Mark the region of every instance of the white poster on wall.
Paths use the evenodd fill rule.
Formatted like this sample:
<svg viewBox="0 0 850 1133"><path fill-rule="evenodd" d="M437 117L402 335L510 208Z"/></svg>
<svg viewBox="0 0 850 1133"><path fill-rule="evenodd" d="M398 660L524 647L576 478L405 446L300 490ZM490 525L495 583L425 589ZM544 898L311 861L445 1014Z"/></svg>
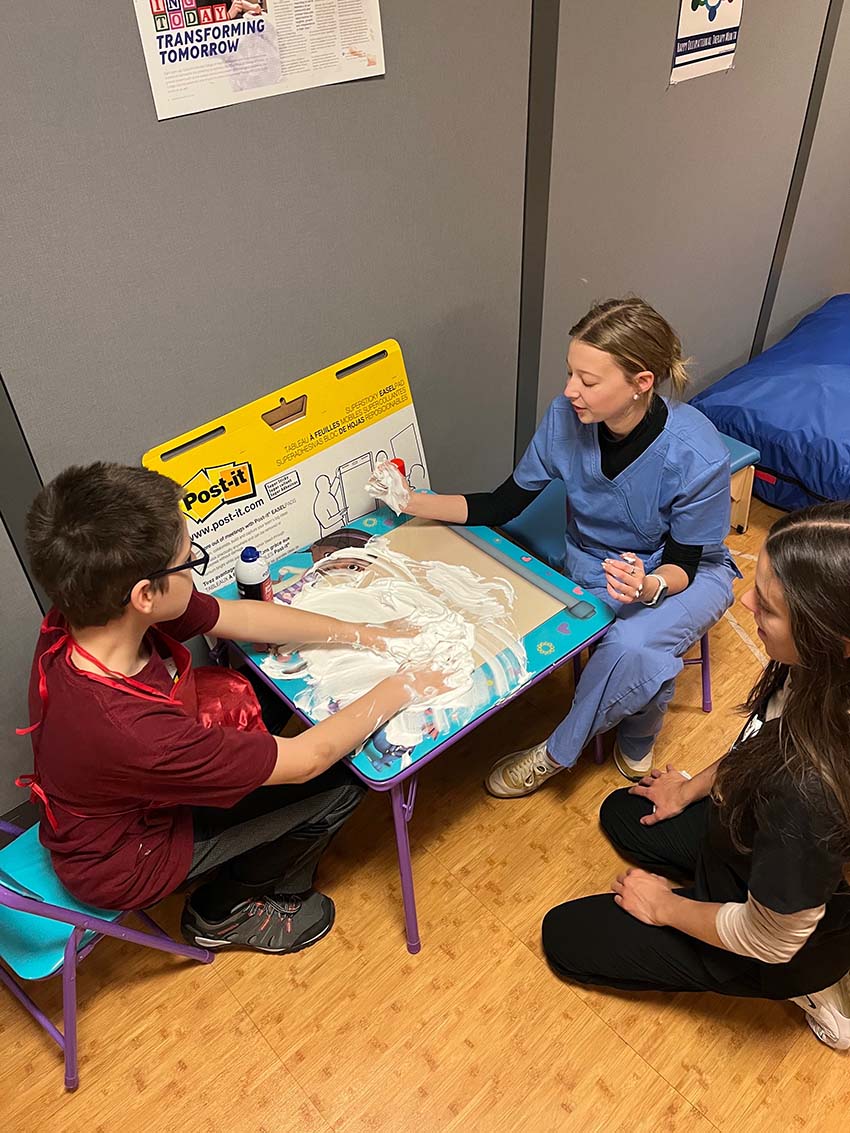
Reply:
<svg viewBox="0 0 850 1133"><path fill-rule="evenodd" d="M677 31L670 82L676 84L695 77L729 69L733 66L742 16L743 0L680 0Z"/></svg>
<svg viewBox="0 0 850 1133"><path fill-rule="evenodd" d="M133 0L158 120L161 120L266 97L384 74L385 67L378 0Z"/></svg>

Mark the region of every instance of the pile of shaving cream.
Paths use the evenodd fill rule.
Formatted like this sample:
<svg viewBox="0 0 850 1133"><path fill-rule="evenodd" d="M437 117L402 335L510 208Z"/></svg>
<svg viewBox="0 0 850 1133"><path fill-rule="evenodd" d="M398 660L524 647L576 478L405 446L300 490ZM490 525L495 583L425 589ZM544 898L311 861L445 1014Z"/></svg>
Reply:
<svg viewBox="0 0 850 1133"><path fill-rule="evenodd" d="M423 719L426 708L466 708L476 665L473 648L493 671L493 692L501 699L527 678L525 651L511 616L515 591L505 579L485 580L466 567L437 562L420 562L390 548L381 540L373 540L364 547L339 549L318 563L291 602L291 606L349 621L378 625L404 618L417 628L414 636L389 639L384 654L341 644L308 645L298 649L307 669L288 673L272 654L261 662L264 672L278 680L304 676L309 685L296 696L297 705L314 719L322 719L357 699L398 669L438 669L446 674L449 689L400 714L385 727L389 742L410 746L410 738ZM363 570L334 570L335 563L361 566Z"/></svg>

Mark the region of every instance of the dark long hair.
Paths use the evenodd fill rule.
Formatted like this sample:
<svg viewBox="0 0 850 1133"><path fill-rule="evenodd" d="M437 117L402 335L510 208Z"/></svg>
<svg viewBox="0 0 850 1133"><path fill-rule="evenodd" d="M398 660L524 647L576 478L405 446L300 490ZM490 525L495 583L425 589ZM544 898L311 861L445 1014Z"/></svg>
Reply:
<svg viewBox="0 0 850 1133"><path fill-rule="evenodd" d="M713 794L738 849L751 849L754 813L779 777L792 776L801 792L827 799L833 819L829 835L838 852L850 861L850 662L846 655L850 633L850 500L813 506L781 517L770 529L765 547L774 574L782 587L799 662L793 669L772 660L742 707L749 714L762 707L770 696L782 686L790 672L792 677L781 717L734 747L719 766Z"/></svg>

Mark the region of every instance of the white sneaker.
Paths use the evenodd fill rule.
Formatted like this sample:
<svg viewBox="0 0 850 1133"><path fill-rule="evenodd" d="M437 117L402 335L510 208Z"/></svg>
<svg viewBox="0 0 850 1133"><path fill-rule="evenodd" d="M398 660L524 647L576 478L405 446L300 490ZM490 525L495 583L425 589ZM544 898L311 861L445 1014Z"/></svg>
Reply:
<svg viewBox="0 0 850 1133"><path fill-rule="evenodd" d="M627 780L634 782L638 782L653 770L654 749L650 749L649 753L643 759L636 761L630 759L624 755L620 748L618 741L615 739L613 747L613 757L616 767Z"/></svg>
<svg viewBox="0 0 850 1133"><path fill-rule="evenodd" d="M850 973L837 983L819 992L794 998L790 1000L803 1009L806 1014L806 1021L817 1038L823 1043L833 1049L841 1051L850 1049Z"/></svg>
<svg viewBox="0 0 850 1133"><path fill-rule="evenodd" d="M485 780L485 787L490 794L500 798L516 798L528 795L537 790L544 782L564 769L561 765L553 767L546 751L546 741L531 748L510 754L496 762Z"/></svg>

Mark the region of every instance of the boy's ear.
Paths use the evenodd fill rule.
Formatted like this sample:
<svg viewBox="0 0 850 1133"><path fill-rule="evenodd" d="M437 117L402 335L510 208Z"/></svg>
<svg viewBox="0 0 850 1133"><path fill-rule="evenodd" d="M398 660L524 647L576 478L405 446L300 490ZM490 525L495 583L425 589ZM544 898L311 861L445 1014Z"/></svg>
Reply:
<svg viewBox="0 0 850 1133"><path fill-rule="evenodd" d="M148 617L152 611L155 594L152 588L151 580L144 579L137 582L133 587L130 593L130 599L128 606Z"/></svg>

